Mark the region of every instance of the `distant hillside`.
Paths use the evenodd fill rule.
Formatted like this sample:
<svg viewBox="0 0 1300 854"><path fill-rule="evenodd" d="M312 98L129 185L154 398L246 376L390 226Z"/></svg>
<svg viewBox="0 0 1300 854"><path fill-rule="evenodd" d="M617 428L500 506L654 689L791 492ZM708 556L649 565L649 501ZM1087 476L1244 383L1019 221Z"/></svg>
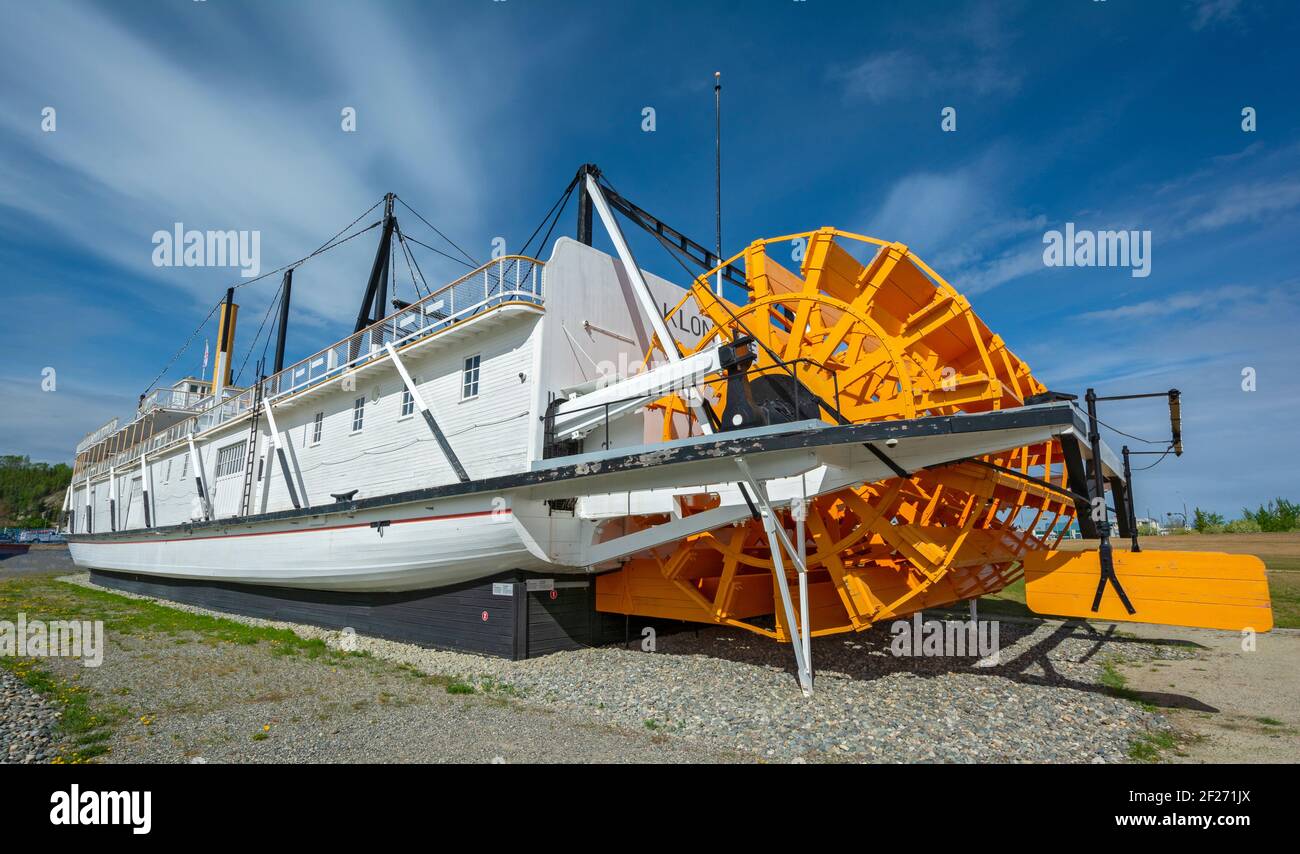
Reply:
<svg viewBox="0 0 1300 854"><path fill-rule="evenodd" d="M66 464L32 463L27 456L1 455L0 460L0 526L34 528L49 527L56 524L63 504L65 491L71 480L72 468Z"/></svg>

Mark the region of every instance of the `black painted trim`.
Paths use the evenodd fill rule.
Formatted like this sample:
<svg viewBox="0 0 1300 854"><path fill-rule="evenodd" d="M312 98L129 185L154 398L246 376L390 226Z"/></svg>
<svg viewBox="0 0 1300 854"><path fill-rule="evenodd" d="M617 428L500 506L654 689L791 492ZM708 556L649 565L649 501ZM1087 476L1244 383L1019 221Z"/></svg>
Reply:
<svg viewBox="0 0 1300 854"><path fill-rule="evenodd" d="M843 425L806 426L782 432L765 432L761 435L719 434L658 446L641 447L634 452L611 456L590 454L548 459L549 467L513 474L291 510L158 527L141 537L142 531L72 535L69 542L100 542L134 538L147 543L160 534L220 531L235 525L250 525L357 511L520 488L623 472L776 451L805 449L920 437L974 433L1031 427L1057 426L1087 433L1081 418L1067 402L973 414Z"/></svg>

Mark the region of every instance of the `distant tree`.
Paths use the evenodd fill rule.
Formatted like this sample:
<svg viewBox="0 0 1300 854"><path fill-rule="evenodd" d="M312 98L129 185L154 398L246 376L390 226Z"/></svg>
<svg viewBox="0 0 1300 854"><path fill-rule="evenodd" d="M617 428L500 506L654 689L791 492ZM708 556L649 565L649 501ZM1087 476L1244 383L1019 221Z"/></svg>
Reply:
<svg viewBox="0 0 1300 854"><path fill-rule="evenodd" d="M1198 533L1214 533L1222 530L1225 523L1224 518L1221 514L1205 511L1198 507L1193 510L1193 526Z"/></svg>
<svg viewBox="0 0 1300 854"><path fill-rule="evenodd" d="M21 527L47 527L55 524L63 493L71 481L72 468L65 464L32 463L28 456L12 455L0 455L0 520Z"/></svg>
<svg viewBox="0 0 1300 854"><path fill-rule="evenodd" d="M1254 533L1260 533L1260 526L1252 519L1244 518L1231 521L1227 523L1224 528L1225 533L1239 534Z"/></svg>
<svg viewBox="0 0 1300 854"><path fill-rule="evenodd" d="M1281 498L1269 501L1266 505L1262 505L1256 510L1243 509L1243 519L1252 521L1258 525L1260 530L1264 532L1282 532L1294 530L1300 523L1300 504Z"/></svg>

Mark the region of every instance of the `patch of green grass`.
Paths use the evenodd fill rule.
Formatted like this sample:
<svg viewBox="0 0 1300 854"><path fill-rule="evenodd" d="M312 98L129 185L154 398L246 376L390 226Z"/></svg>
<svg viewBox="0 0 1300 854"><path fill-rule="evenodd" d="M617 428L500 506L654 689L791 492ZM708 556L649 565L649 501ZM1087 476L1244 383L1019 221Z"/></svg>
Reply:
<svg viewBox="0 0 1300 854"><path fill-rule="evenodd" d="M1283 628L1300 628L1300 571L1274 571L1274 559L1270 559L1267 575L1275 626Z"/></svg>
<svg viewBox="0 0 1300 854"><path fill-rule="evenodd" d="M260 731L255 733L251 737L253 741L261 741L265 740L269 738L269 734L265 732Z"/></svg>
<svg viewBox="0 0 1300 854"><path fill-rule="evenodd" d="M0 617L13 618L18 611L25 612L29 620L77 619L82 620L102 620L109 632L127 635L169 635L176 643L192 641L197 634L204 643L222 642L246 645L268 643L274 653L282 655L302 654L311 659L325 657L335 661L359 655L330 649L321 638L304 638L287 629L247 624L228 618L197 614L145 600L132 599L115 593L58 581L48 575L10 579L0 583Z"/></svg>
<svg viewBox="0 0 1300 854"><path fill-rule="evenodd" d="M95 702L87 689L57 676L32 659L0 657L0 666L5 668L31 689L44 697L58 708L61 713L57 728L58 733L73 745L71 750L59 754L53 761L58 764L68 763L77 764L84 763L108 752L107 741L111 738L115 725L127 716L127 711L121 707Z"/></svg>
<svg viewBox="0 0 1300 854"><path fill-rule="evenodd" d="M1127 678L1115 667L1120 659L1112 659L1102 662L1102 673L1098 682L1107 689L1107 693L1114 697L1135 703L1148 711L1156 711L1156 707L1143 699L1139 693L1127 687Z"/></svg>
<svg viewBox="0 0 1300 854"><path fill-rule="evenodd" d="M649 718L644 721L644 726L648 729L654 731L659 729L661 725L657 720L653 718Z"/></svg>
<svg viewBox="0 0 1300 854"><path fill-rule="evenodd" d="M488 676L480 679L480 686L485 693L514 698L522 698L523 692L515 686L492 677Z"/></svg>
<svg viewBox="0 0 1300 854"><path fill-rule="evenodd" d="M1155 731L1141 734L1130 743L1128 753L1130 759L1140 762L1156 762L1160 757L1161 751L1172 749L1177 745L1177 739L1171 731Z"/></svg>
<svg viewBox="0 0 1300 854"><path fill-rule="evenodd" d="M1112 691L1121 691L1126 689L1127 679L1116 668L1113 661L1108 661L1103 663L1103 672L1099 680L1100 684L1106 687Z"/></svg>
<svg viewBox="0 0 1300 854"><path fill-rule="evenodd" d="M300 655L308 659L324 659L337 666L348 666L349 660L366 654L331 650L321 638L304 638L287 629L249 625L227 618L194 613L148 601L59 581L49 575L8 579L0 583L0 618L15 620L20 611L30 620L72 619L103 622L110 638L106 655L112 657L112 636L131 636L159 642L252 645L264 644L276 655ZM54 761L58 762L85 762L105 753L115 725L132 714L125 708L95 701L87 689L65 679L35 661L0 657L0 665L11 671L28 686L54 703L61 710L60 731L72 748ZM132 692L124 686L113 692L124 697ZM141 650L139 656L150 659L148 650ZM266 737L265 731L253 738L258 741Z"/></svg>
<svg viewBox="0 0 1300 854"><path fill-rule="evenodd" d="M1268 726L1284 726L1283 722L1274 718L1264 716L1255 718L1256 722Z"/></svg>
<svg viewBox="0 0 1300 854"><path fill-rule="evenodd" d="M471 684L456 680L451 680L446 683L445 689L448 694L462 695L475 693L475 689Z"/></svg>

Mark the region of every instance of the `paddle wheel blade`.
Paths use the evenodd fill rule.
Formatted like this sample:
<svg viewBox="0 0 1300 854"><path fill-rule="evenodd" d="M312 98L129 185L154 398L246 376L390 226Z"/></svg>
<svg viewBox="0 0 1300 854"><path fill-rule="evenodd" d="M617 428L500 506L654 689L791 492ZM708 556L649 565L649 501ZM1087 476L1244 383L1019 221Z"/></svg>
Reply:
<svg viewBox="0 0 1300 854"><path fill-rule="evenodd" d="M1171 551L1113 552L1115 573L1136 612L1130 614L1111 585L1106 586L1096 609L1092 610L1102 568L1098 551L1069 552L1048 550L1028 554L1024 561L1026 603L1036 613L1056 616L1173 625L1238 631L1242 630L1269 631L1273 624L1270 597L1263 562L1251 555Z"/></svg>

